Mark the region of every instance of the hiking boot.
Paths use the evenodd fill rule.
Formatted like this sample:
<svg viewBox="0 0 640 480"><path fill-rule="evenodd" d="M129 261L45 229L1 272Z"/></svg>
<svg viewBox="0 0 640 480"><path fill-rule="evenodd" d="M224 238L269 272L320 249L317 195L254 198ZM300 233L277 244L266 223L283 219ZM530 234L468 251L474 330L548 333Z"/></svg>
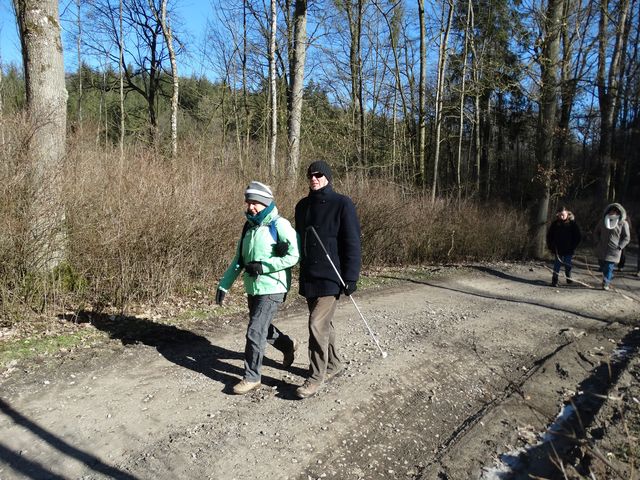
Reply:
<svg viewBox="0 0 640 480"><path fill-rule="evenodd" d="M574 282L571 276L567 276L566 279L566 283L569 285L574 283Z"/></svg>
<svg viewBox="0 0 640 480"><path fill-rule="evenodd" d="M316 394L319 390L321 386L321 383L316 383L306 380L303 385L296 389L296 395L301 399L307 398L312 396Z"/></svg>
<svg viewBox="0 0 640 480"><path fill-rule="evenodd" d="M553 287L557 287L558 285L558 275L554 273L552 277L551 286Z"/></svg>
<svg viewBox="0 0 640 480"><path fill-rule="evenodd" d="M291 350L285 352L283 358L282 362L282 366L285 368L289 368L293 363L295 358L295 353L297 350L299 346L299 341L293 338L292 342L293 342Z"/></svg>
<svg viewBox="0 0 640 480"><path fill-rule="evenodd" d="M261 381L253 382L248 381L244 379L237 384L233 387L233 393L239 395L243 395L253 390L260 388L261 384Z"/></svg>

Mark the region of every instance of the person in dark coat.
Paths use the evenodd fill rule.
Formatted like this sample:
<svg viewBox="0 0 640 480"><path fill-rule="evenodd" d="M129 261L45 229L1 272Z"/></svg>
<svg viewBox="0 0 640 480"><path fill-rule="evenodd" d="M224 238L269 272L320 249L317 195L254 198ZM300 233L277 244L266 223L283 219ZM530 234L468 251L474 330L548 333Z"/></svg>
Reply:
<svg viewBox="0 0 640 480"><path fill-rule="evenodd" d="M316 394L323 383L336 376L343 367L337 351L333 318L340 294L350 295L356 290L361 264L360 224L352 199L334 191L332 185L332 171L326 162L319 160L310 164L306 172L310 188L309 194L298 202L295 208L295 227L299 236L301 257L299 286L300 294L306 298L309 311L309 375L303 385L297 388L296 393L299 398L306 398ZM334 265L343 281L343 285L335 271ZM324 246L333 264L329 260L322 247ZM313 230L318 234L320 241L316 237Z"/></svg>
<svg viewBox="0 0 640 480"><path fill-rule="evenodd" d="M622 250L626 247L630 240L630 234L626 211L622 205L618 203L612 203L606 207L602 220L598 222L594 234L596 245L596 252L601 269L603 273L603 281L602 286L604 290L608 290L613 277L614 267L620 260Z"/></svg>
<svg viewBox="0 0 640 480"><path fill-rule="evenodd" d="M547 232L546 241L549 249L555 257L551 284L555 288L558 284L559 272L564 264L567 284L571 284L572 259L576 249L581 240L581 232L575 220L575 215L562 205L557 211L556 218L551 224Z"/></svg>

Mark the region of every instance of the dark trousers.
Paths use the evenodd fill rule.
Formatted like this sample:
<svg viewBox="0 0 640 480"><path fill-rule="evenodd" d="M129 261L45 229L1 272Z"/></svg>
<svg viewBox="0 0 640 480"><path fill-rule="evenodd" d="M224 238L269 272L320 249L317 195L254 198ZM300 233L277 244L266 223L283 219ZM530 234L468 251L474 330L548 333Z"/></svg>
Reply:
<svg viewBox="0 0 640 480"><path fill-rule="evenodd" d="M572 259L573 255L558 255L557 253L555 260L553 270L552 282L557 284L559 273L564 264L565 272L568 282L571 277L572 263Z"/></svg>
<svg viewBox="0 0 640 480"><path fill-rule="evenodd" d="M249 322L246 334L245 357L245 373L244 377L247 381L256 382L261 380L261 368L267 343L283 352L290 351L293 347L293 340L271 324L284 298L284 294L263 295L248 296L249 316Z"/></svg>
<svg viewBox="0 0 640 480"><path fill-rule="evenodd" d="M309 317L309 355L310 363L308 380L313 383L321 383L324 379L326 374L334 374L342 368L342 363L336 351L335 334L333 319L337 304L337 296L327 296L323 297L308 298L307 302L310 314Z"/></svg>

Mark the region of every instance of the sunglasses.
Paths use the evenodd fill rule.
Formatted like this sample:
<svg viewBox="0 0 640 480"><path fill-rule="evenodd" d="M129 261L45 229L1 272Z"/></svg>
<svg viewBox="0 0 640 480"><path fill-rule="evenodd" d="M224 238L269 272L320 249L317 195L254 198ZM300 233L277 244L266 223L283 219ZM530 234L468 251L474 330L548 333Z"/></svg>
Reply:
<svg viewBox="0 0 640 480"><path fill-rule="evenodd" d="M308 180L309 179L314 178L319 179L325 176L323 173L319 172L313 172L307 175Z"/></svg>

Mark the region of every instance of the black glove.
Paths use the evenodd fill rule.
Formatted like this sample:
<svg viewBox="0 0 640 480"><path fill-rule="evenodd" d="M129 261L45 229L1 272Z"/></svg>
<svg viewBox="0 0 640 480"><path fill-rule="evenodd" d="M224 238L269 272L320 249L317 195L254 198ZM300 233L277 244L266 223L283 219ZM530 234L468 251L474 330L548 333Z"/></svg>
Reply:
<svg viewBox="0 0 640 480"><path fill-rule="evenodd" d="M356 282L351 282L347 281L342 289L344 294L347 296L349 296L354 292L358 289L357 288Z"/></svg>
<svg viewBox="0 0 640 480"><path fill-rule="evenodd" d="M215 301L217 305L221 306L223 302L226 292L219 288L218 288L216 292Z"/></svg>
<svg viewBox="0 0 640 480"><path fill-rule="evenodd" d="M263 272L262 262L250 262L245 265L245 270L250 276L255 277L262 274Z"/></svg>
<svg viewBox="0 0 640 480"><path fill-rule="evenodd" d="M274 244L273 250L274 256L279 257L283 257L288 253L289 249L289 243L281 241L279 241Z"/></svg>

